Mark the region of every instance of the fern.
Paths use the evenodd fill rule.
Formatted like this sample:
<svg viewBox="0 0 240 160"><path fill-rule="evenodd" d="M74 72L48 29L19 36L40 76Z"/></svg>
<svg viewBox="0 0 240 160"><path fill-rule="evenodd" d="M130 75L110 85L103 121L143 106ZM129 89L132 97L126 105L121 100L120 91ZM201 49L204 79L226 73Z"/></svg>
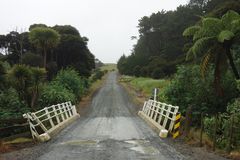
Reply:
<svg viewBox="0 0 240 160"><path fill-rule="evenodd" d="M235 36L234 33L228 30L223 30L223 32L222 30L218 36L218 40L221 44L222 43L227 40L230 40Z"/></svg>
<svg viewBox="0 0 240 160"><path fill-rule="evenodd" d="M192 47L192 51L194 55L196 55L200 54L206 50L210 44L211 40L215 37L203 37L205 38L198 39L194 44Z"/></svg>
<svg viewBox="0 0 240 160"><path fill-rule="evenodd" d="M226 29L231 30L232 28L232 27L231 23L236 20L240 19L240 15L236 12L232 10L228 11L227 13L222 16L221 20L223 24Z"/></svg>
<svg viewBox="0 0 240 160"><path fill-rule="evenodd" d="M200 66L200 71L203 78L205 78L205 74L208 68L208 65L212 56L212 53L210 48L207 53L205 55Z"/></svg>
<svg viewBox="0 0 240 160"><path fill-rule="evenodd" d="M197 32L199 31L201 27L199 26L192 26L187 28L186 28L183 33L183 36L192 36Z"/></svg>
<svg viewBox="0 0 240 160"><path fill-rule="evenodd" d="M237 33L240 32L240 18L231 22L231 30L233 33Z"/></svg>

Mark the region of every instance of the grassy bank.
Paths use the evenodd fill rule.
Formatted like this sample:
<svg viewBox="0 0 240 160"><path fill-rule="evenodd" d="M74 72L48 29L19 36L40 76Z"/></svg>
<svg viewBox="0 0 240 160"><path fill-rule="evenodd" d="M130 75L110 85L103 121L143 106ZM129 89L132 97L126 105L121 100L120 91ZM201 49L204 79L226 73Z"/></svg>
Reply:
<svg viewBox="0 0 240 160"><path fill-rule="evenodd" d="M166 87L170 82L170 80L164 79L154 79L150 78L136 77L121 75L119 79L119 81L122 85L127 90L133 101L135 103L141 107L145 100L151 97L152 91L155 88L159 88L159 95L160 99L162 98L161 96L164 91L164 90Z"/></svg>

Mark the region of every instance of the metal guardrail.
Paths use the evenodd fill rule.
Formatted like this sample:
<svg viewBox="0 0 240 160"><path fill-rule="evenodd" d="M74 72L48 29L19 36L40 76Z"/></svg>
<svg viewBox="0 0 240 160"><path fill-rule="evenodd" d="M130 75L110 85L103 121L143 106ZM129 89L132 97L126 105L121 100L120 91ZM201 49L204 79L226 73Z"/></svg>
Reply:
<svg viewBox="0 0 240 160"><path fill-rule="evenodd" d="M156 127L160 130L164 129L169 131L170 133L173 129L173 127L176 119L176 115L178 112L179 107L178 106L174 106L156 101L152 100L147 100L149 101L145 101L142 111L139 112L139 115L142 116L149 121Z"/></svg>
<svg viewBox="0 0 240 160"><path fill-rule="evenodd" d="M45 141L50 139L50 138L49 134L58 128L63 124L69 120L79 115L76 111L76 110L75 106L70 103L72 102L66 102L59 104L50 106L36 112L29 113L23 114L23 117L27 119L29 124L30 129L33 139L37 139L41 141Z"/></svg>

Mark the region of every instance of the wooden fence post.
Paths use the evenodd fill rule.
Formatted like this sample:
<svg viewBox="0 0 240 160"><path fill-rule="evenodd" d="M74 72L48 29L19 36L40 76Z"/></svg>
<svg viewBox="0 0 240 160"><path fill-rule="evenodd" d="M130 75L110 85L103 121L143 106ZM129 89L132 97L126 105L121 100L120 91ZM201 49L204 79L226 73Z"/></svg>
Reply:
<svg viewBox="0 0 240 160"><path fill-rule="evenodd" d="M186 117L184 127L184 134L183 134L185 137L189 135L187 134L189 134L192 121L192 108L190 105L187 109L186 113Z"/></svg>
<svg viewBox="0 0 240 160"><path fill-rule="evenodd" d="M204 115L202 111L201 116L201 123L200 136L200 147L202 147L203 146L202 139L204 127L204 120L203 122Z"/></svg>
<svg viewBox="0 0 240 160"><path fill-rule="evenodd" d="M216 114L215 117L215 122L214 131L213 144L213 151L215 151L216 145L217 134L218 124L218 114Z"/></svg>
<svg viewBox="0 0 240 160"><path fill-rule="evenodd" d="M230 118L230 122L229 135L229 139L227 148L227 152L230 153L231 151L232 142L233 136L234 122L234 115L231 115Z"/></svg>

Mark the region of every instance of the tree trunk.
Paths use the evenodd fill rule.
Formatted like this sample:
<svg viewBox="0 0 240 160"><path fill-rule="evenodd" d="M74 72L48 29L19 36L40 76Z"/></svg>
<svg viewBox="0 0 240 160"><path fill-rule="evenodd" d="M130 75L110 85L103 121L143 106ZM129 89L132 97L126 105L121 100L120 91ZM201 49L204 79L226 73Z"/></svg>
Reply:
<svg viewBox="0 0 240 160"><path fill-rule="evenodd" d="M46 49L44 47L43 52L43 61L44 59L43 65L46 70L46 59L47 61L46 53Z"/></svg>
<svg viewBox="0 0 240 160"><path fill-rule="evenodd" d="M228 58L229 62L230 65L234 74L236 79L239 80L240 78L239 74L235 65L233 59L230 49L230 47L227 47L226 50L226 54Z"/></svg>

